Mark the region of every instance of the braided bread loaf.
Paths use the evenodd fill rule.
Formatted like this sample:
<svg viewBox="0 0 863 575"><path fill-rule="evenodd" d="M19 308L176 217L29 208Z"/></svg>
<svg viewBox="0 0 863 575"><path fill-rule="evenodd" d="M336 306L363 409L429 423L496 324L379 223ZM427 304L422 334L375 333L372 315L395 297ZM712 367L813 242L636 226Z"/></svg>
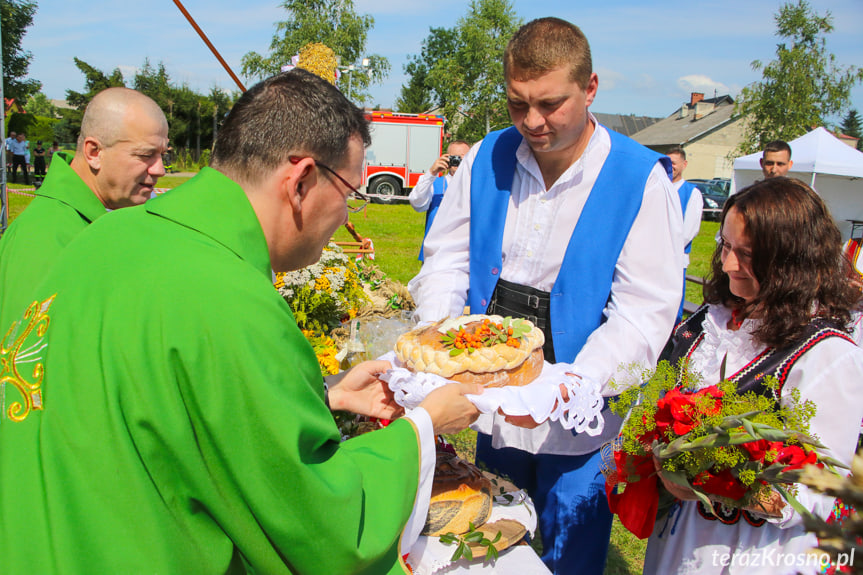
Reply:
<svg viewBox="0 0 863 575"><path fill-rule="evenodd" d="M487 387L500 387L506 385L525 385L537 377L542 371L544 334L528 320L513 320L499 316L472 315L446 320L402 334L395 346L396 356L412 371L431 373L462 383L480 383ZM479 342L479 334L489 330L482 325L490 323L497 327L517 325L517 338L510 337L508 341L499 343ZM466 338L469 343L456 348Z"/></svg>
<svg viewBox="0 0 863 575"><path fill-rule="evenodd" d="M490 482L477 467L451 453L438 451L428 516L421 535L437 536L450 532L460 534L468 532L472 522L476 528L485 523L491 512L492 499Z"/></svg>

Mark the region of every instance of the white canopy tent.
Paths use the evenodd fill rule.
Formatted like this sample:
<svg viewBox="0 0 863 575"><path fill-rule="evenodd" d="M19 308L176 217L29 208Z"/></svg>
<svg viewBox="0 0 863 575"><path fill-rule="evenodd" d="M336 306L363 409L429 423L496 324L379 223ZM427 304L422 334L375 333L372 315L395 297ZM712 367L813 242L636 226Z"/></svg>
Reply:
<svg viewBox="0 0 863 575"><path fill-rule="evenodd" d="M828 205L843 235L843 240L848 240L853 227L849 220L863 221L863 153L842 142L821 126L820 127L790 142L793 166L787 175L804 181L815 189ZM761 151L735 159L732 186L732 193L763 177L759 161L762 156Z"/></svg>

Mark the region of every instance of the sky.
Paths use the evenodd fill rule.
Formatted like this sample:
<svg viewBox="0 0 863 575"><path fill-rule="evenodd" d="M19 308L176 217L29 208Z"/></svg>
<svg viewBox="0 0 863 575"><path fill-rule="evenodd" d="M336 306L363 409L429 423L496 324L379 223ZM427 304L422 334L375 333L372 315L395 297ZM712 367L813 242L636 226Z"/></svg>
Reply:
<svg viewBox="0 0 863 575"><path fill-rule="evenodd" d="M599 91L591 110L596 112L664 117L672 113L695 92L736 97L743 87L761 78L751 65L755 59L766 63L776 57L775 15L783 2L776 0L744 0L671 2L654 0L606 0L598 3L581 0L513 0L516 15L525 22L543 16L561 17L581 27L591 45L594 69L599 76ZM66 90L82 91L85 77L74 65L73 56L107 73L119 67L130 86L136 71L148 59L153 65L163 62L172 81L206 94L213 87L230 90L238 89L172 0L119 1L89 0L82 9L82 3L56 0L37 0L38 10L22 44L33 55L29 76L43 82L43 92L51 99L65 99ZM374 104L390 108L407 80L402 68L410 55L418 54L431 26L452 28L467 14L467 0L354 0L356 13L374 16L375 26L368 34L367 53L387 56L393 69L383 84L370 88ZM276 0L183 0L183 4L238 77L248 86L255 82L240 75L242 56L253 50L266 55L277 23L289 15ZM827 38L827 47L841 66L863 66L863 0L808 0L818 14L832 13L834 30ZM852 91L852 106L863 112L863 86Z"/></svg>

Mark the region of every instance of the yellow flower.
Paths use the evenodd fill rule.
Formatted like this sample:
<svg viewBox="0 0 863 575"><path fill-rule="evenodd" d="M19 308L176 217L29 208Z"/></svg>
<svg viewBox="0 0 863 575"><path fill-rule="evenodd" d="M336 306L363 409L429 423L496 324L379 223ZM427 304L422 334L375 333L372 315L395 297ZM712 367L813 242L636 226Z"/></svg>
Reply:
<svg viewBox="0 0 863 575"><path fill-rule="evenodd" d="M322 291L327 291L330 286L330 282L324 275L315 279L315 289Z"/></svg>

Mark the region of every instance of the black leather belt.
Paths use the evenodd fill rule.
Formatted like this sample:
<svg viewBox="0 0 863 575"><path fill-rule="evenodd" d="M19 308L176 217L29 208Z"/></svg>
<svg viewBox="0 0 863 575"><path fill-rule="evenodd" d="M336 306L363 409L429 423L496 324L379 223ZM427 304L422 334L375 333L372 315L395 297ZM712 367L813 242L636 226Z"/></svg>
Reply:
<svg viewBox="0 0 863 575"><path fill-rule="evenodd" d="M543 349L546 360L553 363L554 359L553 345L550 326L550 294L538 289L513 283L500 279L497 284L486 313L525 319L529 320L545 334L545 342Z"/></svg>

